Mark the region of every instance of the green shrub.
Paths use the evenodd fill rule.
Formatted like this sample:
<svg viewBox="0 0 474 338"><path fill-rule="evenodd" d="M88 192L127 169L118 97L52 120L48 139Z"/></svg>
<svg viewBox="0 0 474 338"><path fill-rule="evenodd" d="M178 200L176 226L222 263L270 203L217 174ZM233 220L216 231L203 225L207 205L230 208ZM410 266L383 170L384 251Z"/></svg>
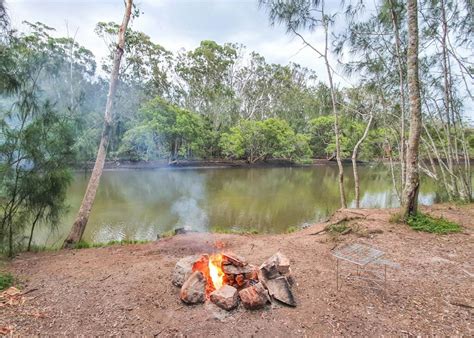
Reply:
<svg viewBox="0 0 474 338"><path fill-rule="evenodd" d="M14 284L14 277L9 273L4 273L0 272L0 291L6 289Z"/></svg>
<svg viewBox="0 0 474 338"><path fill-rule="evenodd" d="M432 233L443 234L460 232L462 230L461 226L453 222L447 220L443 218L437 218L427 215L420 213L409 217L407 221L408 225L414 230Z"/></svg>
<svg viewBox="0 0 474 338"><path fill-rule="evenodd" d="M296 226L289 226L291 227L287 228L286 233L292 233L297 231L300 230L300 227Z"/></svg>

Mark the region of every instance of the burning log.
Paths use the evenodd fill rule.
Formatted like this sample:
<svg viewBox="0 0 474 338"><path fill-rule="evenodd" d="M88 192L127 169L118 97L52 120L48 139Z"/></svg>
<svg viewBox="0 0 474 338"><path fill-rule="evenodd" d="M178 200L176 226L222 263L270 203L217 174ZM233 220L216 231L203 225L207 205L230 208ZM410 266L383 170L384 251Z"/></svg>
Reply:
<svg viewBox="0 0 474 338"><path fill-rule="evenodd" d="M187 304L191 304L204 303L206 299L206 291L207 281L203 273L199 271L194 271L190 276L184 283L181 288L180 295L181 300Z"/></svg>
<svg viewBox="0 0 474 338"><path fill-rule="evenodd" d="M215 304L223 309L229 311L237 307L239 299L237 289L229 285L223 285L220 289L213 291L210 295L210 300Z"/></svg>
<svg viewBox="0 0 474 338"><path fill-rule="evenodd" d="M263 308L270 300L269 296L267 291L261 283L258 283L254 285L244 289L239 292L240 298L244 307L251 310Z"/></svg>

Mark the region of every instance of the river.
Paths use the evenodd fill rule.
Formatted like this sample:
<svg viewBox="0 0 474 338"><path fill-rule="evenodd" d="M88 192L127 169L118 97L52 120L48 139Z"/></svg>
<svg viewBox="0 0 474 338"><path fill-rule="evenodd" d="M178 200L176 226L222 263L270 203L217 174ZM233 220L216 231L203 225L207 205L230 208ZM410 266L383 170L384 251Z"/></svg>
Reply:
<svg viewBox="0 0 474 338"><path fill-rule="evenodd" d="M255 230L262 233L282 233L293 227L298 227L320 221L339 208L339 201L336 166L325 166L282 168L232 168L128 170L104 171L98 192L83 240L90 242L104 242L129 239L152 240L159 234L180 227L189 227L197 231L230 230ZM372 166L360 166L361 206L382 208L399 206L392 187L390 172L386 165ZM88 174L76 173L67 197L68 209L57 228L53 230L43 226L36 231L34 241L36 245L59 246L70 229L79 206L88 180ZM422 204L433 204L437 199L436 188L432 181L424 179L419 197ZM349 206L354 206L354 193L351 167L347 165L345 185Z"/></svg>

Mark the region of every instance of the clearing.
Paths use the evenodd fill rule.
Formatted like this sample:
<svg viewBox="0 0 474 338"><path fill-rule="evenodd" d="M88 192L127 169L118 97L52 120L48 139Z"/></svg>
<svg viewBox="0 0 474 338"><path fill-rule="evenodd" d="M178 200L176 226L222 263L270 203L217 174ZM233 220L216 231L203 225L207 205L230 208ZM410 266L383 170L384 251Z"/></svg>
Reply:
<svg viewBox="0 0 474 338"><path fill-rule="evenodd" d="M447 235L438 235L413 231L405 225L388 223L391 214L397 210L383 209L340 210L328 221L291 234L275 235L185 234L146 244L117 246L91 249L21 254L7 265L8 269L20 279L24 296L22 305L0 305L0 328L7 328L18 335L121 335L138 334L168 336L285 336L293 335L310 336L323 334L334 335L472 335L474 259L473 230L474 209L472 205L458 206L444 204L422 208L425 212L457 222L463 227L463 232ZM274 304L262 310L248 311L239 308L225 317L216 318L216 313L207 306L186 306L179 299L179 289L171 285L171 276L175 263L187 254L228 250L244 257L251 263L259 264L279 250L289 257L296 284L293 288L298 304L296 309ZM330 249L352 242L363 243L385 251L388 258L401 266L400 270L388 269L388 283L386 293L363 284L342 283L342 289L336 292L335 277L335 262ZM343 223L353 229L349 234L336 236L324 232L312 235L328 225L344 218L349 219Z"/></svg>

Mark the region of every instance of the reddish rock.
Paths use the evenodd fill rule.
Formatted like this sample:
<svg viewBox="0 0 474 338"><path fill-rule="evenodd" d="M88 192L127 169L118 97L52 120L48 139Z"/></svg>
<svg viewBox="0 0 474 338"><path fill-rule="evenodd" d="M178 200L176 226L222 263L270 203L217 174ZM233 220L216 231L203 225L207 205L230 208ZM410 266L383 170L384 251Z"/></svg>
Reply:
<svg viewBox="0 0 474 338"><path fill-rule="evenodd" d="M188 304L192 304L203 303L206 298L206 286L207 282L205 277L203 273L199 271L194 271L190 276L184 283L181 289L180 293L180 297L182 301Z"/></svg>
<svg viewBox="0 0 474 338"><path fill-rule="evenodd" d="M228 265L223 265L222 268L225 274L231 274L236 275L243 274L243 275L251 273L255 270L255 267L251 265L242 266Z"/></svg>
<svg viewBox="0 0 474 338"><path fill-rule="evenodd" d="M244 289L239 292L240 299L245 308L252 310L262 308L269 302L269 297L267 291L261 283L258 283L254 285Z"/></svg>
<svg viewBox="0 0 474 338"><path fill-rule="evenodd" d="M210 300L215 304L221 308L229 311L237 307L238 303L238 293L237 289L229 285L225 285L217 290L213 291L210 295Z"/></svg>
<svg viewBox="0 0 474 338"><path fill-rule="evenodd" d="M247 265L247 263L244 258L235 254L231 253L225 253L221 256L223 256L223 264L226 265L231 264L235 266L242 267Z"/></svg>

